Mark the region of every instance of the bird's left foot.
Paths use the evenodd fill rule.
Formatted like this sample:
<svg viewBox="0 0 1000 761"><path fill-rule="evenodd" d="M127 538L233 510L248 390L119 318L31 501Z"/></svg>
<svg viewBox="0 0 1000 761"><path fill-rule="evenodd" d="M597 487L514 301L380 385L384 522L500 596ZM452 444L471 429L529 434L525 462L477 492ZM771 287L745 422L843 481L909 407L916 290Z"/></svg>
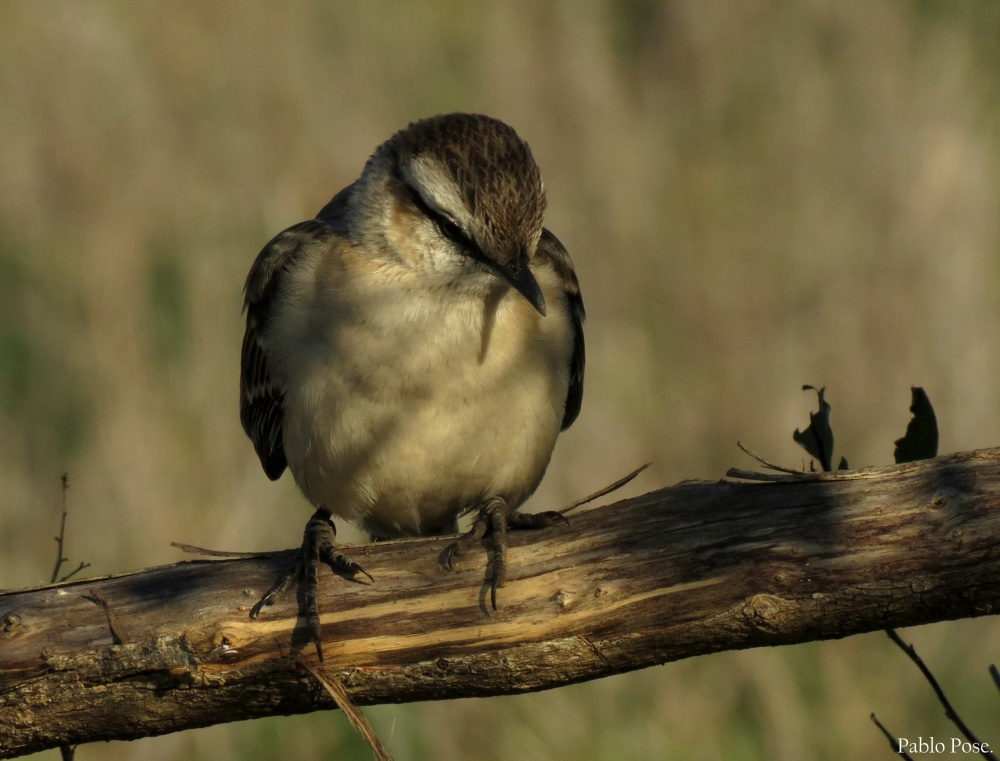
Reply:
<svg viewBox="0 0 1000 761"><path fill-rule="evenodd" d="M536 529L549 527L557 523L569 524L569 520L558 511L550 511L538 513L522 513L510 508L502 498L496 497L487 501L480 509L471 529L446 548L442 556L441 563L447 570L452 570L455 558L478 545L487 533L491 534L494 551L487 570L491 579L491 603L493 610L497 609L497 590L504 584L507 569L506 554L508 544L507 537L509 529Z"/></svg>

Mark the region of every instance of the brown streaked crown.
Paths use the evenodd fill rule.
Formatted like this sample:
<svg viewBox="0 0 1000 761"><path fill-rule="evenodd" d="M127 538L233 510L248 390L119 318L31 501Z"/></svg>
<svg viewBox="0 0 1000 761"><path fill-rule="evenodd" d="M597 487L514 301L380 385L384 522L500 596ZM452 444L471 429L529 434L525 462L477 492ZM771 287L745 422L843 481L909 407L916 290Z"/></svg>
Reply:
<svg viewBox="0 0 1000 761"><path fill-rule="evenodd" d="M386 150L395 152L398 166L422 157L433 158L451 175L462 199L477 223L477 229L470 231L482 252L505 266L518 258L529 258L533 255L542 231L545 197L539 169L528 146L511 127L501 121L483 115L454 113L429 118L413 123L393 136L385 145Z"/></svg>

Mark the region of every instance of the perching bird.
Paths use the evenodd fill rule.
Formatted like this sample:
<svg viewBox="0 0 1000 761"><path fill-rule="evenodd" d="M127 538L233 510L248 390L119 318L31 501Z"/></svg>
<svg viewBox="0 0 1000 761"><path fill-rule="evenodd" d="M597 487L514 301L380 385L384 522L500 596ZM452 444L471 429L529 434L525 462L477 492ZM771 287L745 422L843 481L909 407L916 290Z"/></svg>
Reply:
<svg viewBox="0 0 1000 761"><path fill-rule="evenodd" d="M528 145L505 123L485 116L455 113L414 122L381 145L369 159L359 179L336 194L314 219L296 224L274 237L257 256L245 284L246 327L241 358L241 420L268 477L275 481L288 466L300 490L315 508L294 564L250 611L253 618L294 580L304 579L307 625L322 659L316 592L319 561L354 574L364 569L335 550L332 514L359 525L375 539L455 533L460 515L479 510L473 529L446 550L445 564L492 532L492 602L505 577L506 528L547 526L563 518L557 511L531 515L515 512L541 482L559 433L575 420L581 407L584 367L583 305L573 265L563 245L543 225L546 192Z"/></svg>

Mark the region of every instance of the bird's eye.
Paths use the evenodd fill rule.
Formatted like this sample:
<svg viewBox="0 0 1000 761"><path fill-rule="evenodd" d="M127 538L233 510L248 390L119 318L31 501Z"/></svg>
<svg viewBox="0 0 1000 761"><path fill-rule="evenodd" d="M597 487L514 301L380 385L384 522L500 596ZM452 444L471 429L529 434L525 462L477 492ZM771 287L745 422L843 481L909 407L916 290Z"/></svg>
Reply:
<svg viewBox="0 0 1000 761"><path fill-rule="evenodd" d="M437 220L437 225L442 235L452 241L464 245L466 242L466 237L458 225L446 217L438 215Z"/></svg>

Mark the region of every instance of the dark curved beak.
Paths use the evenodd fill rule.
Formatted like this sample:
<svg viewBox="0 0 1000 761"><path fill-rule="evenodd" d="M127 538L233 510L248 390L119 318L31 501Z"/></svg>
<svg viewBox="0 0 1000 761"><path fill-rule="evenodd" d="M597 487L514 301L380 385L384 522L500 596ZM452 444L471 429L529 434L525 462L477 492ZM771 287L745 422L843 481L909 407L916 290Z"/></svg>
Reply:
<svg viewBox="0 0 1000 761"><path fill-rule="evenodd" d="M519 259L508 265L503 265L490 261L495 272L523 296L542 316L546 316L546 306L543 294L527 262Z"/></svg>

